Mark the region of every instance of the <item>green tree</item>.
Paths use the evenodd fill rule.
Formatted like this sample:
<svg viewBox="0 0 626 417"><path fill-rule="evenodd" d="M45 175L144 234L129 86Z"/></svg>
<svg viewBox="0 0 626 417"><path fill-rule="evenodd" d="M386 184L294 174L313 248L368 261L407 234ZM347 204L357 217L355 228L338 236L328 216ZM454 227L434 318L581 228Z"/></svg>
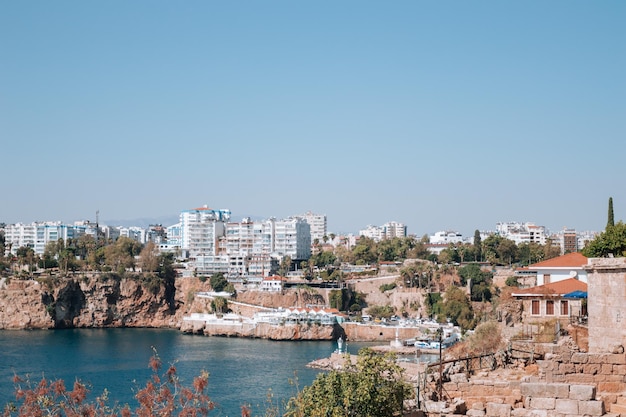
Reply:
<svg viewBox="0 0 626 417"><path fill-rule="evenodd" d="M387 417L395 415L401 415L403 410L403 401L412 397L412 388L403 380L404 370L396 363L394 354L379 355L367 347L358 352L357 363L353 365L348 354L343 371L334 370L327 373L320 373L310 386L305 387L300 393L289 401L285 416L292 417Z"/></svg>
<svg viewBox="0 0 626 417"><path fill-rule="evenodd" d="M211 305L213 312L220 314L227 313L229 310L228 304L228 300L226 298L217 296L219 297L216 297L212 300Z"/></svg>
<svg viewBox="0 0 626 417"><path fill-rule="evenodd" d="M480 232L477 228L474 233L474 241L473 239L474 251L475 255L474 260L478 262L482 262L482 256L481 237Z"/></svg>
<svg viewBox="0 0 626 417"><path fill-rule="evenodd" d="M621 220L612 227L607 228L605 231L597 235L595 239L588 243L582 251L582 255L589 257L607 257L612 254L613 256L620 257L626 256L626 226Z"/></svg>
<svg viewBox="0 0 626 417"><path fill-rule="evenodd" d="M458 273L461 279L461 284L464 285L471 280L471 301L490 301L492 296L491 287L491 282L494 275L490 272L481 270L480 266L475 263L471 263L459 268Z"/></svg>
<svg viewBox="0 0 626 417"><path fill-rule="evenodd" d="M139 265L143 272L157 272L159 265L159 254L158 249L153 242L148 242L141 251L139 255Z"/></svg>
<svg viewBox="0 0 626 417"><path fill-rule="evenodd" d="M292 260L290 256L287 255L282 258L278 271L278 275L283 276L287 276L287 275L291 269L292 264Z"/></svg>
<svg viewBox="0 0 626 417"><path fill-rule="evenodd" d="M464 330L473 329L475 325L475 322L471 304L465 293L459 288L451 285L445 292L440 316L441 315L445 316L438 318L440 322L446 321L442 319L450 319L454 324L459 326Z"/></svg>
<svg viewBox="0 0 626 417"><path fill-rule="evenodd" d="M331 251L320 251L313 255L312 255L309 261L310 264L318 267L319 268L324 268L332 265L336 262L337 258L335 254Z"/></svg>
<svg viewBox="0 0 626 417"><path fill-rule="evenodd" d="M34 250L30 247L26 246L22 246L17 249L16 254L19 264L23 266L27 266L28 271L32 273L32 268L36 263L36 256Z"/></svg>
<svg viewBox="0 0 626 417"><path fill-rule="evenodd" d="M361 236L352 250L352 253L354 257L354 262L357 264L372 264L376 262L378 258L376 246L376 242L372 239L362 236Z"/></svg>
<svg viewBox="0 0 626 417"><path fill-rule="evenodd" d="M498 257L502 263L510 265L517 260L517 256L518 250L517 246L514 241L508 239L504 239L499 242L497 247L497 251Z"/></svg>
<svg viewBox="0 0 626 417"><path fill-rule="evenodd" d="M122 274L128 269L134 269L135 265L135 256L139 255L142 248L140 243L127 237L120 237L112 244L104 247L104 258L106 265L121 274Z"/></svg>
<svg viewBox="0 0 626 417"><path fill-rule="evenodd" d="M608 213L608 219L606 228L608 229L609 228L614 226L615 225L614 216L613 205L613 201L612 197L609 198Z"/></svg>
<svg viewBox="0 0 626 417"><path fill-rule="evenodd" d="M375 305L368 308L368 312L372 317L388 319L395 314L395 310L393 306L389 305Z"/></svg>
<svg viewBox="0 0 626 417"><path fill-rule="evenodd" d="M210 284L212 288L215 292L219 292L223 291L228 284L228 282L223 273L214 273L210 278Z"/></svg>

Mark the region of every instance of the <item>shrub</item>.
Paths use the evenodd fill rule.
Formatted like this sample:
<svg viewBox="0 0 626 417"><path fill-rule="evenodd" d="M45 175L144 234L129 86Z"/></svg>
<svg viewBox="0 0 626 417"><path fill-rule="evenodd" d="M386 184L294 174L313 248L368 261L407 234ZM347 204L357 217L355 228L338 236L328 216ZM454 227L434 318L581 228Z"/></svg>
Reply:
<svg viewBox="0 0 626 417"><path fill-rule="evenodd" d="M50 380L43 378L36 385L15 375L14 382L17 402L7 404L3 413L3 417L26 417L37 416L60 417L77 417L81 416L104 417L182 416L207 416L215 406L206 393L208 382L208 373L204 370L193 381L192 385L188 387L182 384L173 365L168 368L163 375L159 376L162 363L155 351L149 363L153 374L144 387L138 391L135 397L139 403L134 411L128 406L108 405L108 393L105 389L103 394L93 400L88 400L89 392L87 385L77 380L71 390L67 389L63 380Z"/></svg>
<svg viewBox="0 0 626 417"><path fill-rule="evenodd" d="M396 283L387 283L389 284L384 284L379 287L380 291L383 293L387 291L392 290L396 288Z"/></svg>

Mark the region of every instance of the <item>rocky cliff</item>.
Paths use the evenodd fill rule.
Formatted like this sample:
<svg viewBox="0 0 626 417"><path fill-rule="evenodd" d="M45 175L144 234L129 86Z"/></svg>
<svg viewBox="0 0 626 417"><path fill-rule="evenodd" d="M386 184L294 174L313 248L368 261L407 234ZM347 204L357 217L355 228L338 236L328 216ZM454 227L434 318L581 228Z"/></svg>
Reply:
<svg viewBox="0 0 626 417"><path fill-rule="evenodd" d="M76 278L64 278L33 280L8 280L0 289L0 329L33 329L107 327L179 327L183 317L188 311L196 291L206 291L209 286L195 279L178 279L170 283L149 281L138 276L121 278L113 274L98 274Z"/></svg>

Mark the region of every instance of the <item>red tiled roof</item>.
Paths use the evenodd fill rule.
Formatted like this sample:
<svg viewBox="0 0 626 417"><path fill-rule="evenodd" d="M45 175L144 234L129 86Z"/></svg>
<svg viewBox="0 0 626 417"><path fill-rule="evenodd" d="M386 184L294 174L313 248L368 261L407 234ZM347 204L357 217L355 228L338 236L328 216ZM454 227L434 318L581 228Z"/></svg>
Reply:
<svg viewBox="0 0 626 417"><path fill-rule="evenodd" d="M587 264L588 258L583 255L579 252L573 252L561 256L530 265L527 267L532 269L545 268L568 268L577 267L579 268Z"/></svg>
<svg viewBox="0 0 626 417"><path fill-rule="evenodd" d="M287 278L275 275L273 276L269 276L264 278L263 280L266 281L287 281Z"/></svg>
<svg viewBox="0 0 626 417"><path fill-rule="evenodd" d="M516 291L511 295L516 296L526 296L549 295L563 295L575 291L587 291L587 284L574 278L569 278L564 280L552 283L519 290Z"/></svg>

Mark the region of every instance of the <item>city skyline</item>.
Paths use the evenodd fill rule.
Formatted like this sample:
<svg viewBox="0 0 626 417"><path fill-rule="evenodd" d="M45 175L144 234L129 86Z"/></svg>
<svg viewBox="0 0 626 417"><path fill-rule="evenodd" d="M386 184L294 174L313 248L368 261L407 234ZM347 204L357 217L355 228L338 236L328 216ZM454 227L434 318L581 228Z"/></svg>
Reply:
<svg viewBox="0 0 626 417"><path fill-rule="evenodd" d="M180 211L204 205L232 210L233 215L282 218L310 211L328 215L328 231L354 233L368 225L396 221L406 224L413 235L453 229L468 237L475 230L491 230L498 221L532 221L549 229L604 230L609 196L614 200L616 221L624 219L625 198L622 184L626 104L626 3L615 1L589 3L584 1L443 3L402 1L386 4L368 1L312 4L272 2L225 3L192 1L182 4L140 2L3 2L0 6L0 33L3 55L0 71L0 126L3 181L0 222L95 220L96 210L103 221L177 216Z"/></svg>

